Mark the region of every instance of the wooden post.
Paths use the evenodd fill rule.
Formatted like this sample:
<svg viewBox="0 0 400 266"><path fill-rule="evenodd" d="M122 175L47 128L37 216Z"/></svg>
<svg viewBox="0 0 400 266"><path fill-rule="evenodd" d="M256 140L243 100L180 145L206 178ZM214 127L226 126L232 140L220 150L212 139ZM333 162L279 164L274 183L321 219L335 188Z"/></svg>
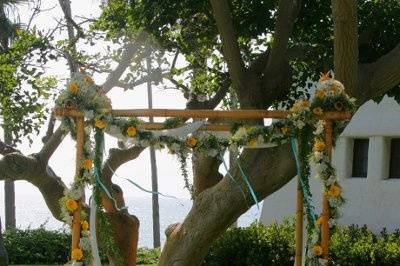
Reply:
<svg viewBox="0 0 400 266"><path fill-rule="evenodd" d="M82 162L82 158L84 143L84 117L79 117L75 119L76 125L76 140L77 144L76 149L76 165L75 178L78 178L80 174ZM81 200L78 201L78 208L73 212L72 233L72 250L78 248L79 248L80 237L81 227Z"/></svg>
<svg viewBox="0 0 400 266"><path fill-rule="evenodd" d="M303 210L304 206L303 199L303 192L302 190L300 176L298 176L297 188L296 221L295 241L296 245L295 252L295 266L301 266L302 264L303 241Z"/></svg>
<svg viewBox="0 0 400 266"><path fill-rule="evenodd" d="M321 244L323 252L323 258L328 259L329 253L329 208L328 195L324 190L322 201L322 214L321 237ZM330 161L331 161L332 157L332 120L325 120L325 136L326 152L328 156Z"/></svg>

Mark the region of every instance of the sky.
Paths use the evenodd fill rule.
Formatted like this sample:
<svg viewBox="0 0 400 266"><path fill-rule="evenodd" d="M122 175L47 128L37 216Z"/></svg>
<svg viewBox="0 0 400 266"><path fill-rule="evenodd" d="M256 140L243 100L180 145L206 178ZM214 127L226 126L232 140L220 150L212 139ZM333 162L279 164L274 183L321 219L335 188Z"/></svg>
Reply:
<svg viewBox="0 0 400 266"><path fill-rule="evenodd" d="M114 182L122 187L125 196L132 197L150 197L151 195L140 190L118 177L125 177L133 180L147 189L151 189L151 178L149 154L149 150L147 148L138 158L120 167L116 172L116 176L114 176ZM181 175L179 163L177 157L171 155L165 150L156 152L158 172L159 191L165 194L172 195L179 198L190 198L189 193L184 187L183 179ZM73 178L75 166L75 143L68 135L52 157L50 161L50 165L66 184L70 184ZM130 91L125 91L120 88L115 88L107 95L111 98L114 109L123 108L147 108L147 89L145 84ZM153 86L153 108L166 108L183 109L186 101L180 93L174 90L163 90ZM62 12L56 0L42 0L42 8L47 9L52 8L34 19L33 22L39 29L47 29L56 25L56 20L63 16ZM98 16L100 13L99 5L100 1L89 0L85 1L72 0L72 12L74 16ZM16 191L17 205L19 197L30 197L38 199L42 197L38 189L29 183L24 181L16 181ZM65 61L59 61L52 64L50 68L46 71L47 74L56 75L60 81L60 85L64 84L65 80L69 75L69 71ZM30 147L26 141L17 147L25 154L29 154L39 151L42 146L41 139L46 128L44 125L42 132ZM20 17L22 22L27 22L31 13L30 6L20 6L19 11ZM117 139L110 137L106 137L106 148L112 147L116 147ZM0 204L4 207L4 196L3 189L0 189ZM96 84L102 84L104 77L95 77ZM3 182L0 182L0 187L3 188ZM190 162L187 170L191 170Z"/></svg>

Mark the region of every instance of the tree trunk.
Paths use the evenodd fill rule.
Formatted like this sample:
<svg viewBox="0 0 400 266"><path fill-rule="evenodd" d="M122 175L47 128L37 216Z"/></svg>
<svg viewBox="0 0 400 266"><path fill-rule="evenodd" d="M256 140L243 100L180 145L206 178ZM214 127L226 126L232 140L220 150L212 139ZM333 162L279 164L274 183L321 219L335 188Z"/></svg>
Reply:
<svg viewBox="0 0 400 266"><path fill-rule="evenodd" d="M4 187L5 215L5 226L6 230L9 229L15 229L16 227L15 203L15 186L14 181L13 181L9 179L5 179ZM9 132L5 132L4 135L5 142L8 146L12 144L11 134Z"/></svg>
<svg viewBox="0 0 400 266"><path fill-rule="evenodd" d="M15 205L15 188L14 183L11 179L6 179L4 185L5 208L5 226L6 230L11 229L15 229L16 227Z"/></svg>
<svg viewBox="0 0 400 266"><path fill-rule="evenodd" d="M158 194L154 193L152 195L152 208L153 230L153 247L158 249L161 245L160 236L160 224L159 203ZM152 186L152 192L158 192L158 184L157 167L156 156L154 147L151 146L149 149L150 151L151 174ZM152 95L152 90L151 81L147 81L148 104L148 108L151 109L153 108ZM148 76L151 76L152 72L151 67L151 60L148 56L146 59ZM149 122L154 122L153 117L149 117Z"/></svg>
<svg viewBox="0 0 400 266"><path fill-rule="evenodd" d="M358 36L357 13L357 0L332 0L332 11L334 26L334 68L335 78L343 83L348 93L357 98L359 98L358 83Z"/></svg>
<svg viewBox="0 0 400 266"><path fill-rule="evenodd" d="M201 265L202 261L206 255L213 241L220 235L242 214L246 211L254 204L247 188L242 181L237 168L233 168L232 173L238 181L239 185L226 176L216 185L199 194L195 199L191 210L182 224L176 224L168 229L166 233L167 237L167 241L164 247L159 264L160 266ZM280 188L295 176L295 170L293 158L290 154L290 149L289 145L283 145L278 147L267 149L247 150L243 153L241 161L243 169L247 174L259 200L261 200ZM244 198L241 190L246 192L246 198Z"/></svg>

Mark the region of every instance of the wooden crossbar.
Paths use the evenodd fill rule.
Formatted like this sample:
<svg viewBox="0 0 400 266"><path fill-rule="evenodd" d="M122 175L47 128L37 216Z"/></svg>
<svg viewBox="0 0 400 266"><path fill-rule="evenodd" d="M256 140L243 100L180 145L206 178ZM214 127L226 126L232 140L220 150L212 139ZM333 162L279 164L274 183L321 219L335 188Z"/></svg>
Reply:
<svg viewBox="0 0 400 266"><path fill-rule="evenodd" d="M114 109L109 111L110 114L116 117L166 117L189 118L198 118L221 119L230 119L245 120L269 118L282 119L287 118L288 115L292 113L291 111L271 110L194 110L167 109ZM318 117L322 120L348 120L352 118L351 113L347 112L327 112ZM55 109L53 113L57 116L82 117L84 113L73 109Z"/></svg>

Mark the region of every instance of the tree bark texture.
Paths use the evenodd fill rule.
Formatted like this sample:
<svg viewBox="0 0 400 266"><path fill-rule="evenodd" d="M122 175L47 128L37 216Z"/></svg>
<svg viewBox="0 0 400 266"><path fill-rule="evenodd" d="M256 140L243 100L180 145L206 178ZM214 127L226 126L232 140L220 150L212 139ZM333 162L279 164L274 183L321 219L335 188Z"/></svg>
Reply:
<svg viewBox="0 0 400 266"><path fill-rule="evenodd" d="M348 93L357 98L359 94L358 89L358 36L357 13L357 0L332 0L332 11L334 26L334 68L335 78L343 83Z"/></svg>
<svg viewBox="0 0 400 266"><path fill-rule="evenodd" d="M15 198L15 185L13 180L6 178L4 184L4 191L5 213L5 228L6 230L11 229L15 229L16 227L16 219ZM11 145L12 143L12 138L10 132L5 132L4 135L5 144L7 145Z"/></svg>
<svg viewBox="0 0 400 266"><path fill-rule="evenodd" d="M185 220L182 224L176 224L167 230L167 241L164 247L160 260L159 265L163 266L200 265L203 259L207 253L211 243L231 225L237 218L254 204L250 195L239 173L239 171L236 167L232 169L232 175L236 178L237 182L233 182L229 177L225 177L217 184L199 194L194 200L193 206ZM280 188L295 176L295 170L293 158L290 154L290 148L287 144L282 146L268 149L248 150L243 153L241 160L242 167L247 174L259 200L272 193ZM245 198L243 195L243 190L245 193Z"/></svg>

